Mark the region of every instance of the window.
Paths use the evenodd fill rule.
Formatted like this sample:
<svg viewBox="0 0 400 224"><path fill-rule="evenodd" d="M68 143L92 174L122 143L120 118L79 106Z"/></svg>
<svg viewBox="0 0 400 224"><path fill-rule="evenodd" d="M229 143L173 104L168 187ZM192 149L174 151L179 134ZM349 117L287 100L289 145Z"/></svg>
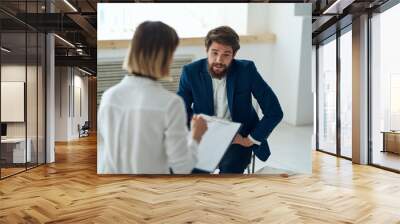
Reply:
<svg viewBox="0 0 400 224"><path fill-rule="evenodd" d="M372 155L372 164L381 166L397 170L400 170L400 132L393 132L400 129L400 65L399 60L400 44L398 40L400 40L400 33L398 27L398 21L400 21L400 6L399 4L379 14L375 14L371 19L372 61L371 86L371 119Z"/></svg>
<svg viewBox="0 0 400 224"><path fill-rule="evenodd" d="M340 36L340 123L340 144L341 142L340 150L340 154L345 157L352 158L352 33L350 29L349 31Z"/></svg>
<svg viewBox="0 0 400 224"><path fill-rule="evenodd" d="M320 150L332 153L336 153L336 41L333 36L332 40L324 44L319 46L318 51L318 83L318 92L319 96L318 103L319 106L318 111L319 115L318 130L318 146Z"/></svg>
<svg viewBox="0 0 400 224"><path fill-rule="evenodd" d="M400 131L400 73L396 74L390 74L390 130Z"/></svg>

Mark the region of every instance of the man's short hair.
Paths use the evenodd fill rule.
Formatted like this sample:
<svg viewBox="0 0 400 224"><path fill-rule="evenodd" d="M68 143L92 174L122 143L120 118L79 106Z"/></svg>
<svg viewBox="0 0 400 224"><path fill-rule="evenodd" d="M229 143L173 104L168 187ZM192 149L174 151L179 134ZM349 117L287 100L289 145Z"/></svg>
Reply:
<svg viewBox="0 0 400 224"><path fill-rule="evenodd" d="M233 50L233 54L234 54L240 49L239 38L238 34L230 27L228 26L220 26L209 31L205 39L205 44L207 51L213 42L229 46L231 46Z"/></svg>
<svg viewBox="0 0 400 224"><path fill-rule="evenodd" d="M138 26L129 47L128 53L123 64L123 68L128 71L128 73L142 76L146 76L155 79L159 79L169 75L169 65L172 59L175 50L179 43L179 38L175 30L171 27L159 21L145 21Z"/></svg>

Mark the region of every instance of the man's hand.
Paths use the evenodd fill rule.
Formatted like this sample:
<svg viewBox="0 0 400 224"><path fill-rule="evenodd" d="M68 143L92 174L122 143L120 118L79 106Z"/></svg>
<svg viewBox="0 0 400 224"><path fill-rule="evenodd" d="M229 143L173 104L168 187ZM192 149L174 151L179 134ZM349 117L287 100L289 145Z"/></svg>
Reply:
<svg viewBox="0 0 400 224"><path fill-rule="evenodd" d="M245 138L243 137L239 134L237 134L234 139L232 144L238 144L244 147L249 147L253 145L254 143L247 137Z"/></svg>
<svg viewBox="0 0 400 224"><path fill-rule="evenodd" d="M196 140L199 144L202 138L202 137L207 130L208 129L207 122L206 120L199 115L195 115L192 117L191 126L192 138Z"/></svg>

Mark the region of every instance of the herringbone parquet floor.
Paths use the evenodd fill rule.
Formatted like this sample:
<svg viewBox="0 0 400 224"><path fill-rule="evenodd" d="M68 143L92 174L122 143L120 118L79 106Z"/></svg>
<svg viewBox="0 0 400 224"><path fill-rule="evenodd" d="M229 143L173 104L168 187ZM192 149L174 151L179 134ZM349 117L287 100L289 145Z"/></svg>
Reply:
<svg viewBox="0 0 400 224"><path fill-rule="evenodd" d="M0 181L0 223L214 223L374 223L400 223L400 175L368 166L352 165L350 161L339 159L315 151L313 155L313 175L296 175L287 177L275 175L265 176L123 176L97 176L96 171L96 137L89 137L79 141L56 145L56 163L40 167Z"/></svg>

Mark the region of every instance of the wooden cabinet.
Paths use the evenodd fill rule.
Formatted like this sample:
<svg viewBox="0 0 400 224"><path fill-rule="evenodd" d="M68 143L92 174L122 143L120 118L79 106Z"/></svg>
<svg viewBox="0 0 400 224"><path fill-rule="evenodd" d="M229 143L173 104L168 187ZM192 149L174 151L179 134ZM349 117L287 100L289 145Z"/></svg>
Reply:
<svg viewBox="0 0 400 224"><path fill-rule="evenodd" d="M382 132L383 134L383 152L390 152L400 154L400 131L395 131L397 132L391 131L387 132Z"/></svg>

